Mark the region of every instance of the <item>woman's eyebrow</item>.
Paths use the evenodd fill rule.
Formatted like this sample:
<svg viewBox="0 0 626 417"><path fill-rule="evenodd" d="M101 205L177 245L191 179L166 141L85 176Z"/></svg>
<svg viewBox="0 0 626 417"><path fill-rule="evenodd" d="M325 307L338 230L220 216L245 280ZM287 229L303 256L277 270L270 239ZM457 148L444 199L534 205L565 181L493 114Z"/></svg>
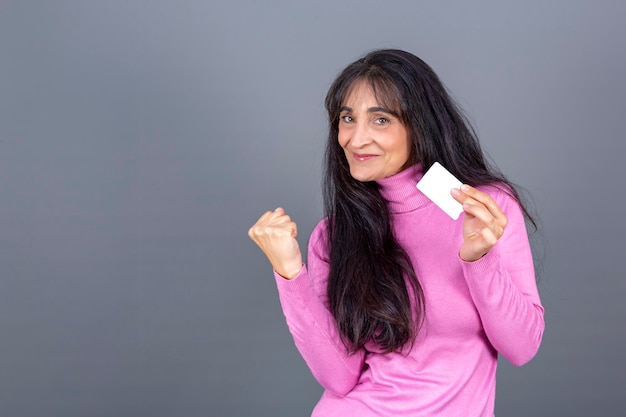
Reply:
<svg viewBox="0 0 626 417"><path fill-rule="evenodd" d="M382 107L371 107L367 109L368 113L373 113L380 112L387 113L393 115L397 114L393 111L389 109Z"/></svg>
<svg viewBox="0 0 626 417"><path fill-rule="evenodd" d="M397 114L393 111L389 109L382 107L371 107L367 109L368 114L369 113L373 113L380 112L387 113L392 115L396 115ZM339 110L341 112L345 111L350 112L354 111L351 107L346 106L342 106Z"/></svg>

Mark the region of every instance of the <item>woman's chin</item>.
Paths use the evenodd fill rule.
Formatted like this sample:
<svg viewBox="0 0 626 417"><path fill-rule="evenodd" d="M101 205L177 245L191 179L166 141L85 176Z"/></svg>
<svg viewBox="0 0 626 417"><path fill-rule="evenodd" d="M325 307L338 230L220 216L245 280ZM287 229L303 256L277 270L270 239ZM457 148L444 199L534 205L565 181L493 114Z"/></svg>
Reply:
<svg viewBox="0 0 626 417"><path fill-rule="evenodd" d="M351 176L356 180L361 182L365 182L374 181L380 178L376 174L376 173L370 171L358 170L352 170L351 168L350 172Z"/></svg>

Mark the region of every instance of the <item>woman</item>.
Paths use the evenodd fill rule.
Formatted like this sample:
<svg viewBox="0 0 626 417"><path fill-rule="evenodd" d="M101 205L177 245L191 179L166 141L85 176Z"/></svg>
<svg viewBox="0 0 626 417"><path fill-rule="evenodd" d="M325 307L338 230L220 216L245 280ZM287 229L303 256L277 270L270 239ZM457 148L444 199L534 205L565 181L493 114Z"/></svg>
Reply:
<svg viewBox="0 0 626 417"><path fill-rule="evenodd" d="M534 269L525 224L526 212L513 185L487 165L475 135L431 68L414 55L398 50L376 50L343 69L325 97L330 125L325 161L325 217L312 232L308 248L308 265L304 266L296 238L297 226L281 208L264 214L248 232L273 265L282 307L298 350L325 391L312 416L494 416L496 359L500 353L515 365L523 365L537 353L544 328L543 313L534 278ZM465 211L455 222L414 187L426 170L437 160L465 184L451 193Z"/></svg>

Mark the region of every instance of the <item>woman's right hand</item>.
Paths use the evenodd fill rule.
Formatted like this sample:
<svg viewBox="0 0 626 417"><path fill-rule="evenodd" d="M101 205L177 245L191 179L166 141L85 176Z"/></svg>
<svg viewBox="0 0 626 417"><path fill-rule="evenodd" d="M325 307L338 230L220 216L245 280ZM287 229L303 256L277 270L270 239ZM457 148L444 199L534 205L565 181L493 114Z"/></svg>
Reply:
<svg viewBox="0 0 626 417"><path fill-rule="evenodd" d="M296 239L297 233L297 226L284 211L281 207L273 211L269 211L262 215L254 225L249 229L248 234L251 239L259 246L270 262L277 273L287 279L293 279L298 275L303 265L301 252Z"/></svg>

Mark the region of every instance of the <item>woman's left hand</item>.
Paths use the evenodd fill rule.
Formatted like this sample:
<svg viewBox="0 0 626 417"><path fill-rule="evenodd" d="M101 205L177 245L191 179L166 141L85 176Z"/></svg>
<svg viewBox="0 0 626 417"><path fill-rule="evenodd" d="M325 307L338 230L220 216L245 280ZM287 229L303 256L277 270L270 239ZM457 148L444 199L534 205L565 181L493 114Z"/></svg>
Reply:
<svg viewBox="0 0 626 417"><path fill-rule="evenodd" d="M450 192L454 198L463 205L463 210L465 214L463 226L463 235L464 241L459 251L459 255L465 262L472 262L479 259L488 253L503 234L508 222L507 217L489 194L480 191L473 187L464 184L460 189L454 189Z"/></svg>

